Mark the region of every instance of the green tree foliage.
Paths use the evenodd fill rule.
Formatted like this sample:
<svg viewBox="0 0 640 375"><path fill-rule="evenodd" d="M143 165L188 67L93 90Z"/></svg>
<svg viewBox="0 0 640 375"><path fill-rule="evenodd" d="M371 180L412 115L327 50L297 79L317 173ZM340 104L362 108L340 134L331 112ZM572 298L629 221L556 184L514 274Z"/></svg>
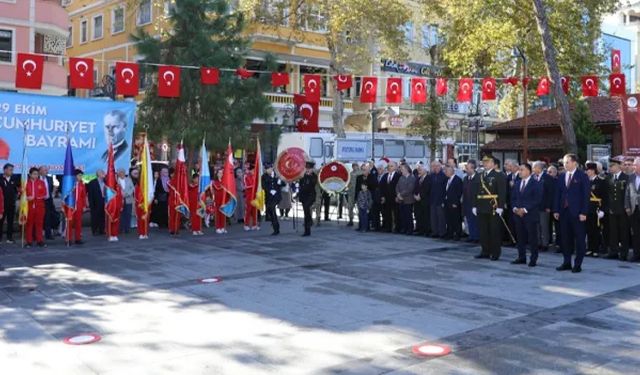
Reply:
<svg viewBox="0 0 640 375"><path fill-rule="evenodd" d="M271 103L262 93L270 88L270 74L265 74L243 80L230 71L221 71L219 84L215 86L201 86L199 69L181 69L181 96L175 99L159 98L155 83L148 89L139 109L139 126L147 127L151 136L157 138L166 136L172 143L184 139L186 145L197 150L205 133L208 147L213 150L224 150L230 138L234 148L255 148L249 136L249 126L255 118L268 119L272 114ZM226 0L176 0L174 8L166 21L170 23L169 32L158 38L139 30L133 38L139 42L137 46L139 53L143 58L142 62L192 66L196 68L201 66L235 70L244 64L250 41L243 35L245 20L241 13L231 11ZM155 81L157 66L141 65L142 72ZM267 65L273 67L273 62Z"/></svg>
<svg viewBox="0 0 640 375"><path fill-rule="evenodd" d="M410 124L408 129L410 134L422 136L425 140L429 142L431 161L436 160L438 133L440 129L440 123L444 116L444 113L441 101L434 95L429 98L427 103L419 107L419 113Z"/></svg>
<svg viewBox="0 0 640 375"><path fill-rule="evenodd" d="M581 100L575 101L575 106L572 115L572 119L575 129L578 148L578 152L579 160L583 162L587 159L587 145L592 144L602 144L605 142L605 138L600 129L595 126L592 121L588 102Z"/></svg>

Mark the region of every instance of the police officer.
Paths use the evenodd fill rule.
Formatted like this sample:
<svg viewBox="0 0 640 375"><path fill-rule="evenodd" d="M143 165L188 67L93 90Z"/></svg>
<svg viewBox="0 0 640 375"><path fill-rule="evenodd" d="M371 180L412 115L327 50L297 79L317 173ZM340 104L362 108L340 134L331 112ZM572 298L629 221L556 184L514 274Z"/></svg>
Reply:
<svg viewBox="0 0 640 375"><path fill-rule="evenodd" d="M310 236L310 231L312 223L312 213L311 208L316 199L316 187L318 178L314 170L315 163L312 161L308 161L305 166L305 173L300 182L299 199L303 206L304 218L304 226L305 230L303 236Z"/></svg>
<svg viewBox="0 0 640 375"><path fill-rule="evenodd" d="M266 214L270 217L273 230L272 235L277 235L280 233L279 229L280 227L276 211L276 207L280 202L282 197L281 194L281 189L285 184L281 179L276 176L272 164L265 164L265 173L261 176L263 188L266 194Z"/></svg>
<svg viewBox="0 0 640 375"><path fill-rule="evenodd" d="M475 256L476 259L489 258L493 261L497 261L500 257L501 253L502 227L504 225L501 219L505 205L506 197L506 189L507 185L505 175L501 172L496 170L496 160L492 157L488 155L482 159L484 168L484 172L480 176L479 184L475 185L477 190L472 194L473 198L473 204L472 213L478 217L479 233L480 235L481 253Z"/></svg>
<svg viewBox="0 0 640 375"><path fill-rule="evenodd" d="M617 159L610 159L610 170L611 174L608 181L609 191L608 197L609 223L609 239L610 241L609 252L606 257L608 259L618 259L626 258L629 250L629 220L625 210L625 198L628 181L628 176L622 170L621 161Z"/></svg>
<svg viewBox="0 0 640 375"><path fill-rule="evenodd" d="M585 256L598 257L602 239L602 223L607 210L608 186L606 181L598 175L597 167L597 163L586 163L586 172L590 182L590 193L589 208L587 216L587 240L588 248Z"/></svg>

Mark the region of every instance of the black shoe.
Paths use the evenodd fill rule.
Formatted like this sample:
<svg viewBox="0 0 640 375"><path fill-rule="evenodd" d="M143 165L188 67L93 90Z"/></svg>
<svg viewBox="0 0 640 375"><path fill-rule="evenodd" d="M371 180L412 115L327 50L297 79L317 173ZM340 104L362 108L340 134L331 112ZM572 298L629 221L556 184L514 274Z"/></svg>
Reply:
<svg viewBox="0 0 640 375"><path fill-rule="evenodd" d="M593 256L593 252L591 251L587 251L585 254L585 256L593 257L591 256Z"/></svg>
<svg viewBox="0 0 640 375"><path fill-rule="evenodd" d="M26 243L24 247L27 248L31 248L32 246L32 244L30 243Z"/></svg>
<svg viewBox="0 0 640 375"><path fill-rule="evenodd" d="M542 246L539 251L542 252L546 252L550 249L546 246Z"/></svg>
<svg viewBox="0 0 640 375"><path fill-rule="evenodd" d="M76 246L77 245L81 245L84 244L84 241L79 240L75 241Z"/></svg>
<svg viewBox="0 0 640 375"><path fill-rule="evenodd" d="M490 259L492 261L498 261L499 259L499 257L497 256L491 256Z"/></svg>
<svg viewBox="0 0 640 375"><path fill-rule="evenodd" d="M536 267L537 263L536 261L530 261L528 264L529 267Z"/></svg>
<svg viewBox="0 0 640 375"><path fill-rule="evenodd" d="M488 259L489 257L488 255L480 254L474 256L475 259Z"/></svg>
<svg viewBox="0 0 640 375"><path fill-rule="evenodd" d="M327 222L331 220L328 218L324 218L324 221L328 221Z"/></svg>
<svg viewBox="0 0 640 375"><path fill-rule="evenodd" d="M310 233L305 232L302 236L303 237L310 236Z"/></svg>
<svg viewBox="0 0 640 375"><path fill-rule="evenodd" d="M512 261L511 260L511 264L517 265L522 264L527 264L526 259L516 258L518 259L516 259Z"/></svg>
<svg viewBox="0 0 640 375"><path fill-rule="evenodd" d="M362 230L360 228L356 228L355 231L359 232Z"/></svg>
<svg viewBox="0 0 640 375"><path fill-rule="evenodd" d="M571 270L572 268L570 264L562 264L561 266L557 267L556 268L557 271L564 271Z"/></svg>
<svg viewBox="0 0 640 375"><path fill-rule="evenodd" d="M619 255L616 253L609 253L605 256L603 257L606 259L617 259L615 260L619 259Z"/></svg>
<svg viewBox="0 0 640 375"><path fill-rule="evenodd" d="M627 259L628 259L626 255L620 255L619 258L621 261L627 261Z"/></svg>
<svg viewBox="0 0 640 375"><path fill-rule="evenodd" d="M571 271L573 273L580 273L582 270L580 266L575 266L577 267L573 267Z"/></svg>
<svg viewBox="0 0 640 375"><path fill-rule="evenodd" d="M349 221L347 225L348 226L350 227L354 225L353 222L354 221Z"/></svg>
<svg viewBox="0 0 640 375"><path fill-rule="evenodd" d="M46 243L42 242L39 242L37 245L38 247L45 248L47 247Z"/></svg>
<svg viewBox="0 0 640 375"><path fill-rule="evenodd" d="M271 234L272 236L279 235L280 232L278 231L275 231Z"/></svg>
<svg viewBox="0 0 640 375"><path fill-rule="evenodd" d="M633 256L630 260L630 262L640 262L640 256Z"/></svg>

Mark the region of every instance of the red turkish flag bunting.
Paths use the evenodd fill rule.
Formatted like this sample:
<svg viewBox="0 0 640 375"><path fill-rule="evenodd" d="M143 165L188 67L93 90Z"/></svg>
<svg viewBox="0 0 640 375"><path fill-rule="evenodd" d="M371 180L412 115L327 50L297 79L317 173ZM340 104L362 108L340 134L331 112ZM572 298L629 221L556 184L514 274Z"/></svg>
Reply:
<svg viewBox="0 0 640 375"><path fill-rule="evenodd" d="M582 93L584 97L589 97L598 96L598 76L581 76L582 88Z"/></svg>
<svg viewBox="0 0 640 375"><path fill-rule="evenodd" d="M360 103L376 103L377 87L377 77L363 77L362 82L360 98Z"/></svg>
<svg viewBox="0 0 640 375"><path fill-rule="evenodd" d="M180 96L180 68L176 66L160 66L158 70L158 96L161 97L171 98L175 98Z"/></svg>
<svg viewBox="0 0 640 375"><path fill-rule="evenodd" d="M397 77L392 77L387 79L386 98L386 103L393 104L402 103L402 79Z"/></svg>
<svg viewBox="0 0 640 375"><path fill-rule="evenodd" d="M273 72L271 75L271 83L273 87L276 87L285 86L289 84L289 74L284 72Z"/></svg>
<svg viewBox="0 0 640 375"><path fill-rule="evenodd" d="M319 132L319 102L309 102L307 97L304 95L294 94L294 103L297 108L297 116L295 121L298 132L312 132L316 133Z"/></svg>
<svg viewBox="0 0 640 375"><path fill-rule="evenodd" d="M540 97L541 96L546 96L550 94L550 87L549 82L550 84L548 77L542 77L538 83L537 89L536 91L536 95Z"/></svg>
<svg viewBox="0 0 640 375"><path fill-rule="evenodd" d="M71 57L69 60L69 72L70 76L69 81L69 87L72 89L93 89L94 85L93 74L94 60L89 58L77 58Z"/></svg>
<svg viewBox="0 0 640 375"><path fill-rule="evenodd" d="M346 90L352 87L353 82L352 80L352 76L348 75L344 75L340 74L340 75L333 76L337 83L336 85L338 91Z"/></svg>
<svg viewBox="0 0 640 375"><path fill-rule="evenodd" d="M308 74L303 76L304 84L304 91L306 98L307 102L311 103L315 103L320 102L321 94L321 76L313 74Z"/></svg>
<svg viewBox="0 0 640 375"><path fill-rule="evenodd" d="M22 53L18 53L17 56L16 71L15 84L16 88L31 89L41 89L43 77L44 57L40 55Z"/></svg>
<svg viewBox="0 0 640 375"><path fill-rule="evenodd" d="M237 68L235 72L236 75L241 79L247 79L252 77L254 73L244 68Z"/></svg>
<svg viewBox="0 0 640 375"><path fill-rule="evenodd" d="M610 90L610 96L624 96L626 93L626 79L624 74L618 73L614 73L609 76Z"/></svg>
<svg viewBox="0 0 640 375"><path fill-rule="evenodd" d="M570 86L570 77L568 76L564 76L562 77L561 78L561 85L563 92L567 95L569 94Z"/></svg>
<svg viewBox="0 0 640 375"><path fill-rule="evenodd" d="M447 95L448 91L447 79L445 78L436 78L436 95L439 96L443 96Z"/></svg>
<svg viewBox="0 0 640 375"><path fill-rule="evenodd" d="M116 94L126 96L136 96L139 92L139 67L137 63L116 62L115 72L116 88Z"/></svg>
<svg viewBox="0 0 640 375"><path fill-rule="evenodd" d="M472 98L473 90L473 79L469 78L460 78L459 83L457 97L457 102L470 102Z"/></svg>
<svg viewBox="0 0 640 375"><path fill-rule="evenodd" d="M515 87L519 83L519 79L516 77L512 77L505 78L503 82L506 84L510 84L510 85Z"/></svg>
<svg viewBox="0 0 640 375"><path fill-rule="evenodd" d="M490 78L484 78L482 81L482 100L486 101L495 100L496 98L496 81L494 78L488 77Z"/></svg>
<svg viewBox="0 0 640 375"><path fill-rule="evenodd" d="M219 69L211 67L201 67L200 72L201 80L201 84L204 85L215 85L219 84Z"/></svg>
<svg viewBox="0 0 640 375"><path fill-rule="evenodd" d="M611 71L615 73L617 73L621 71L621 51L616 49L612 49L611 52Z"/></svg>
<svg viewBox="0 0 640 375"><path fill-rule="evenodd" d="M528 87L528 85L531 81L532 80L531 77L524 77L522 80L523 85L524 87Z"/></svg>
<svg viewBox="0 0 640 375"><path fill-rule="evenodd" d="M420 78L411 78L411 103L416 104L424 104L427 100L427 96L426 79Z"/></svg>

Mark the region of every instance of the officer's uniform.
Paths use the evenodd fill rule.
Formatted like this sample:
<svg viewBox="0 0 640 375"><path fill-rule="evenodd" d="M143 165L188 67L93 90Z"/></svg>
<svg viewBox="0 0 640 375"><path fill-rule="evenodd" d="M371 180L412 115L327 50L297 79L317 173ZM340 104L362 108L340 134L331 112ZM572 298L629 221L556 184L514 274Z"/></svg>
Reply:
<svg viewBox="0 0 640 375"><path fill-rule="evenodd" d="M599 218L598 212L605 213L607 212L608 191L608 184L604 179L597 175L590 180L590 193L589 208L587 216L587 237L588 247L586 255L598 257L602 240L602 232L604 217L601 213ZM591 169L597 172L597 165L594 163L587 163L587 169Z"/></svg>
<svg viewBox="0 0 640 375"><path fill-rule="evenodd" d="M270 216L273 230L272 235L277 235L280 233L279 229L280 227L276 211L276 207L282 199L281 188L286 184L274 174L265 173L261 176L262 180L262 185L266 195L266 213ZM266 169L273 167L270 165L265 165Z"/></svg>
<svg viewBox="0 0 640 375"><path fill-rule="evenodd" d="M617 175L610 175L608 182L609 193L608 195L609 231L610 229L609 237L610 241L609 252L606 258L613 259L618 259L618 257L627 257L629 246L629 219L625 210L625 196L628 183L628 175L620 171ZM616 163L620 164L620 161L611 158L611 163Z"/></svg>
<svg viewBox="0 0 640 375"><path fill-rule="evenodd" d="M494 170L484 171L480 176L480 180L478 185L476 185L477 191L473 194L474 200L473 206L476 210L478 221L480 240L482 250L478 258L486 258L491 257L492 260L498 260L501 254L501 248L503 223L499 215L497 214L496 209L505 207L506 197L506 182L505 175L501 172ZM489 157L485 155L484 162Z"/></svg>
<svg viewBox="0 0 640 375"><path fill-rule="evenodd" d="M304 175L299 181L300 188L298 196L301 203L302 203L304 215L304 225L305 231L303 236L309 236L312 223L312 213L311 208L316 200L316 189L318 177L314 171L307 173L306 171ZM307 168L313 168L314 164L313 162L307 162Z"/></svg>

